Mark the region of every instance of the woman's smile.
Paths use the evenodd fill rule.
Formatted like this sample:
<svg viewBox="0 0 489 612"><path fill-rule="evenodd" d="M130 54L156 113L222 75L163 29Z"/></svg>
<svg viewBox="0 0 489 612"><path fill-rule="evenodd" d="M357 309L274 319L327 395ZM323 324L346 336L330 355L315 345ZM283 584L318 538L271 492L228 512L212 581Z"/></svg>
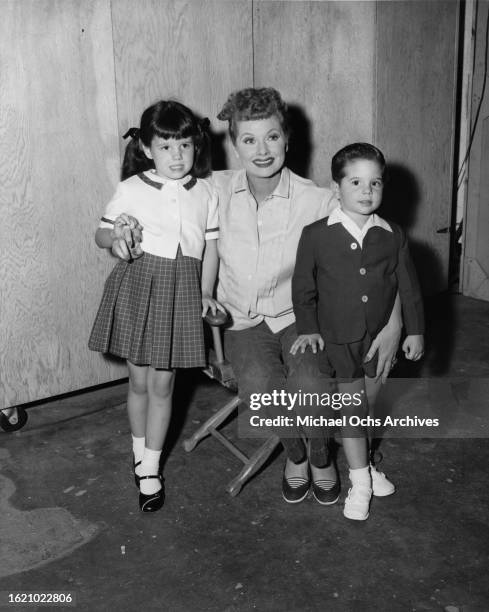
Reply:
<svg viewBox="0 0 489 612"><path fill-rule="evenodd" d="M268 167L272 165L274 161L274 157L268 157L264 159L257 159L253 160L253 163L259 167L264 168Z"/></svg>

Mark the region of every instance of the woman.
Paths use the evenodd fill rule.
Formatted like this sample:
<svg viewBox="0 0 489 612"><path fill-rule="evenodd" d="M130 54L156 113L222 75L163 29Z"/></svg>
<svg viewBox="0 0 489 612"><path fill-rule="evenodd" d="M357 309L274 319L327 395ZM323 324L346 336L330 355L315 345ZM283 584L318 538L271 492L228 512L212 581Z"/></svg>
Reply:
<svg viewBox="0 0 489 612"><path fill-rule="evenodd" d="M234 151L243 166L243 170L214 173L213 177L219 192L220 208L219 272L218 299L231 313L232 325L225 333L225 349L237 379L241 398L248 402L250 395L285 389L289 392L324 390L315 354L310 350L292 355L289 350L297 337L291 295L291 282L298 243L303 227L327 215L337 204L332 192L294 174L285 165L289 133L286 106L278 92L271 88L249 88L231 94L218 116L222 120L227 120ZM316 500L325 505L335 503L339 496L339 483L335 468L328 455L327 430L299 431L294 428L283 428L279 433L287 455L282 484L283 498L290 503L297 503L305 498L311 486ZM370 359L378 352L377 374L385 380L393 361L400 335L400 315L398 305L388 324L373 342L368 354Z"/></svg>

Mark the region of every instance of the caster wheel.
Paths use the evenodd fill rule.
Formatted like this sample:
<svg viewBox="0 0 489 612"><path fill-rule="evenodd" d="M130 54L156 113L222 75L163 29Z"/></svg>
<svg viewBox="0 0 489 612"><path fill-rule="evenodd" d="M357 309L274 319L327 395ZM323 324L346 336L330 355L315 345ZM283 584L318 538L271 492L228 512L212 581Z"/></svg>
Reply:
<svg viewBox="0 0 489 612"><path fill-rule="evenodd" d="M27 413L24 408L18 407L13 409L13 411L8 418L5 410L0 410L0 426L3 430L7 432L11 432L19 430L26 424L28 418ZM12 422L15 415L17 416L17 422ZM11 408L7 410L11 413Z"/></svg>

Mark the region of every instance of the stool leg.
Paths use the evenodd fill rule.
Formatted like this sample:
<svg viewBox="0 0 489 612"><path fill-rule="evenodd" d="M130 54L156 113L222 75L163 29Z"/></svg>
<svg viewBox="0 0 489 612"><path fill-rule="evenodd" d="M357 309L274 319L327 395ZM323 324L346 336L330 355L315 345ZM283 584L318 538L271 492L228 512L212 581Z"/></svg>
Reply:
<svg viewBox="0 0 489 612"><path fill-rule="evenodd" d="M219 410L188 438L183 441L183 448L188 452L192 451L200 440L210 434L209 428L217 428L237 407L241 402L240 398L236 396Z"/></svg>
<svg viewBox="0 0 489 612"><path fill-rule="evenodd" d="M228 485L226 489L229 494L234 497L239 493L242 487L252 475L256 473L265 462L278 444L280 443L278 436L272 435L249 459L245 466L241 471Z"/></svg>
<svg viewBox="0 0 489 612"><path fill-rule="evenodd" d="M216 356L217 363L219 364L224 362L224 357L220 332L220 328L213 326L211 328L212 332L214 349Z"/></svg>

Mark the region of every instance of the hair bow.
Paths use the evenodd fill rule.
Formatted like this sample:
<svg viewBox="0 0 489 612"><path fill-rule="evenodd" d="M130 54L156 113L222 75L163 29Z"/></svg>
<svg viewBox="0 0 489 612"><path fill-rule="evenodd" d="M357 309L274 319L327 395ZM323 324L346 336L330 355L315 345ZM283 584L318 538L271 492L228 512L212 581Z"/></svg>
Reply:
<svg viewBox="0 0 489 612"><path fill-rule="evenodd" d="M139 140L140 131L139 128L132 127L123 135L123 139L128 139L126 138L130 137L135 140Z"/></svg>

